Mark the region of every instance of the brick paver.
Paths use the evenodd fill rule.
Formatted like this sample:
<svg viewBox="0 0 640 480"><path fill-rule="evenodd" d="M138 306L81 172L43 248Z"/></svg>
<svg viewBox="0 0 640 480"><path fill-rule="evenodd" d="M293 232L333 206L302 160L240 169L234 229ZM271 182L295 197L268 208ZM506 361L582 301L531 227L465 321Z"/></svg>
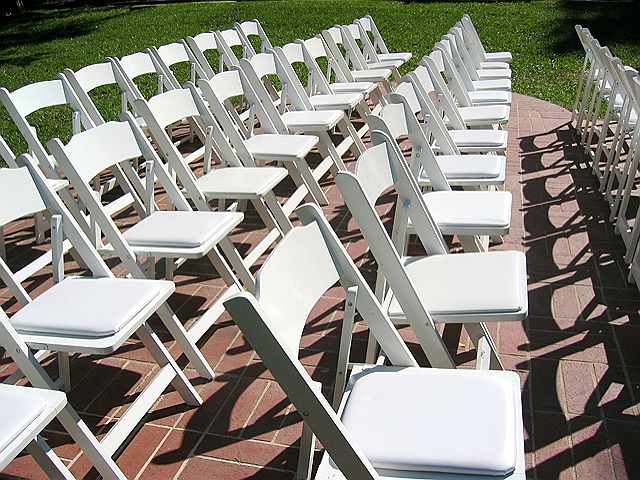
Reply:
<svg viewBox="0 0 640 480"><path fill-rule="evenodd" d="M530 317L525 323L491 326L506 366L521 375L529 478L609 479L638 478L640 466L636 452L640 437L637 400L640 390L640 328L638 324L640 297L635 286L627 284L622 245L606 219L608 211L583 158L575 144L568 111L537 99L514 95L509 131L507 188L514 195L512 228L504 243L491 249L514 249L526 252L529 275ZM185 406L175 392L165 393L117 461L130 478L191 479L292 478L296 465L298 440L301 432L300 418L228 316L223 316L199 344L217 374L215 381L206 383L188 370L205 402L199 409ZM144 385L154 368L138 342L130 341L110 359L75 358L72 363L74 389L68 396L90 425L103 434ZM343 306L339 290L332 288L312 312L303 337L300 358L313 377L324 382L329 395L336 361ZM177 272L177 293L170 302L180 318L188 323L203 313L224 290L205 262L188 262ZM375 265L332 180L322 184L332 204L324 209L350 253L371 278ZM59 433L53 423L46 437L79 478L96 476L68 436ZM33 226L24 220L8 229L9 253L25 263L33 254ZM264 235L254 216L232 237L243 252ZM20 457L6 469L5 475L23 478L44 477L29 457ZM357 324L352 359L363 360L367 328ZM40 292L48 281L44 273L29 286ZM4 289L0 298L9 312L17 308ZM473 356L460 347L456 360L464 366ZM12 365L5 357L0 365L2 377L12 372ZM389 212L393 198L389 197L381 208ZM405 329L402 334L411 342L411 333ZM173 342L166 336L167 346L173 349Z"/></svg>

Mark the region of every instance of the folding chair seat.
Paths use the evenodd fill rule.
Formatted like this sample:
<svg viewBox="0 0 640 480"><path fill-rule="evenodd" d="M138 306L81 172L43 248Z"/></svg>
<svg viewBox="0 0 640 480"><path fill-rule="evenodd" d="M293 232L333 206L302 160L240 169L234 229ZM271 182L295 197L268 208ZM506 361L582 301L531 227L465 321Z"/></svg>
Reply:
<svg viewBox="0 0 640 480"><path fill-rule="evenodd" d="M298 210L304 225L293 229L270 255L257 276L258 288L256 295L238 294L225 301L225 307L299 412L303 412L304 425L297 478L310 478L315 433L326 450L315 478L389 479L394 478L495 478L525 479L525 468L519 380L513 372L479 371L456 371L434 328L430 313L415 295L410 283L406 292L407 305L413 305L419 341L433 365L446 368L418 368L416 361L383 311L366 282L318 209L311 205ZM347 292L334 399L335 412L296 357L307 314L323 293L337 281ZM390 365L354 366L347 376L350 345L355 311L360 312L375 337L379 339ZM313 251L313 268L309 269L308 254Z"/></svg>
<svg viewBox="0 0 640 480"><path fill-rule="evenodd" d="M70 479L74 478L63 463L40 435L43 429L51 422L67 403L64 393L41 389L0 384L0 423L4 427L0 433L0 472L5 469L8 464L25 449L32 455L45 474L51 478L63 478Z"/></svg>
<svg viewBox="0 0 640 480"><path fill-rule="evenodd" d="M305 40L296 40L302 47L304 61L309 71L308 87L310 96L317 93L359 93L366 97L372 94L374 103L378 103L381 97L380 88L376 82L356 82L342 57L335 59L328 49L321 35ZM325 77L318 63L320 59L327 63L327 72ZM336 81L332 82L333 75Z"/></svg>
<svg viewBox="0 0 640 480"><path fill-rule="evenodd" d="M452 219L457 229L453 232L459 237L467 253L449 256L438 217L429 208L428 196L421 193L395 141L382 132L374 129L372 137L375 147L368 150L358 161L355 175L349 172L339 173L336 182L346 204L357 222L378 264L378 277L376 283L376 293L386 307L393 305L393 296L398 295L405 284L399 281L398 272L402 271L415 286L416 291L421 292L435 303L430 309L435 321L441 314L448 322L464 323L471 337L485 337L491 349L492 364L501 365L495 345L482 321L522 321L527 313L526 261L522 252L487 252L477 235L491 231L502 221L500 212L488 211L496 199L499 208L505 208L500 202L510 202L510 195L499 192L447 192L453 201L453 193L460 193L459 209L453 212ZM381 194L394 186L398 194L392 236L388 235L374 207ZM497 271L491 284L495 291L477 297L470 279L481 280L487 268ZM418 235L427 256L414 258L404 256L409 228ZM388 311L397 323L405 324L410 314L404 307L399 311ZM451 262L451 273L433 277L426 273L433 264L435 272L445 268L446 262ZM432 278L437 278L438 285L451 294L431 296ZM480 195L485 195L488 201L483 212L477 212L472 202L481 202ZM372 360L375 344L369 344L367 361ZM472 300L463 303L454 292ZM473 193L476 199L464 199L466 193ZM420 285L427 276L425 289ZM463 280L458 277L463 272L467 277ZM398 317L404 311L404 320Z"/></svg>
<svg viewBox="0 0 640 480"><path fill-rule="evenodd" d="M356 21L362 28L367 36L371 33L373 40L372 44L373 50L377 55L380 60L395 60L400 59L406 62L412 58L412 52L390 52L384 40L373 19L370 15L368 15L356 20Z"/></svg>
<svg viewBox="0 0 640 480"><path fill-rule="evenodd" d="M469 15L466 14L462 17L461 22L463 29L463 35L466 44L472 53L480 60L490 62L503 62L508 64L512 64L512 56L511 52L488 52L486 51L478 33Z"/></svg>
<svg viewBox="0 0 640 480"><path fill-rule="evenodd" d="M52 214L51 259L54 285L33 300L22 283L25 279L11 271L5 262L0 261L0 275L22 307L10 318L0 310L0 344L16 364L19 374L12 375L7 381L13 383L23 374L32 386L47 390L45 399L55 399L55 406L47 412L48 420L42 427L55 416L104 478L121 479L126 478L112 458L168 385L172 384L188 405L200 405L203 401L147 322L155 312L199 373L206 378L213 378L213 372L166 304L166 300L175 290L174 283L166 281L129 278L115 278L82 231L64 204L51 189L29 155L24 155L16 161L25 168L0 169L0 191L12 202L2 201L1 223L5 224L39 210L47 209ZM160 368L131 407L125 411L99 443L74 409L55 391L60 385L69 390L71 382L69 359L72 354L108 355L116 350L135 334L140 339ZM73 246L90 276L65 278L63 254L66 241ZM57 355L60 378L54 381L38 362L49 352ZM43 453L36 453L36 461L46 469L52 469L57 461L43 442L36 440ZM8 432L7 423L3 420L3 434ZM41 405L40 414L48 408Z"/></svg>

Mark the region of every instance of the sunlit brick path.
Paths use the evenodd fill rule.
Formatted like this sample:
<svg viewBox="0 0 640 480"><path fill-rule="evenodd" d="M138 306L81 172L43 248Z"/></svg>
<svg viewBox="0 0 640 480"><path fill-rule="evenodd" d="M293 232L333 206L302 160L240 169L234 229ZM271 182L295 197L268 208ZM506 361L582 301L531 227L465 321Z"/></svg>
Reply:
<svg viewBox="0 0 640 480"><path fill-rule="evenodd" d="M640 294L624 280L623 246L606 220L607 209L574 142L567 110L536 99L515 95L511 113L507 187L514 197L511 234L496 249L517 249L526 252L529 273L530 315L526 324L507 324L492 328L504 363L522 376L526 448L531 479L570 478L582 479L639 478L640 425L636 396L640 394ZM166 393L117 461L129 478L188 479L293 478L297 456L296 444L301 432L300 418L229 318L224 316L199 345L218 375L214 382L195 381L205 403L200 409L187 408L174 393ZM87 423L103 434L142 388L153 368L146 351L133 341L109 359L74 358L70 401L83 415ZM336 361L343 306L340 289L331 289L311 314L299 356L316 379L324 381L329 396ZM203 313L224 290L206 262L188 262L177 272L177 293L170 302L180 318L188 323ZM355 224L346 211L335 185L325 178L324 187L331 204L325 211L354 259L368 272L375 268ZM79 478L94 476L68 436L57 433L55 423L46 437ZM24 221L7 230L8 255L26 263L34 250L32 222ZM250 213L247 220L233 238L243 252L265 235ZM19 457L4 473L21 478L44 477L29 457ZM363 360L366 326L357 326L352 359ZM473 356L463 338L457 358L465 367ZM9 312L16 307L3 289L0 298ZM0 366L3 378L13 369L6 357ZM30 285L37 292L45 287L44 282ZM388 211L393 199L379 207ZM410 341L411 331L402 331Z"/></svg>

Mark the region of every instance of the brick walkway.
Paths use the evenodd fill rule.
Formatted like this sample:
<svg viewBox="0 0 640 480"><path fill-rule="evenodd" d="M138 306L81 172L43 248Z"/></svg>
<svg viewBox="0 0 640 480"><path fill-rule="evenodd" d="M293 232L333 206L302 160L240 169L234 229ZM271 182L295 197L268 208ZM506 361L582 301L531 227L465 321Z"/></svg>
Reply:
<svg viewBox="0 0 640 480"><path fill-rule="evenodd" d="M637 398L640 393L640 335L639 322L640 297L636 288L626 284L622 245L606 221L607 209L574 142L567 110L532 98L515 95L511 115L507 189L514 194L512 229L504 244L492 249L519 249L527 253L530 290L530 317L525 324L499 325L493 329L504 363L522 376L526 448L531 479L568 478L584 479L637 478L640 467L636 448L640 443ZM197 388L206 402L200 409L186 408L174 392L166 393L117 461L129 478L188 479L292 478L297 458L296 443L302 429L298 416L230 319L224 316L200 344L203 352L217 373L216 381L205 383L196 378ZM72 377L75 388L68 397L90 425L103 434L144 385L153 367L144 349L131 341L112 358L96 361L87 357L74 359ZM315 378L330 386L336 359L342 312L342 297L337 289L329 291L311 315L302 342L301 359ZM178 292L170 302L182 320L191 321L203 313L222 291L222 284L205 263L189 262L180 269L176 278ZM324 186L331 204L325 210L349 251L364 270L374 267L357 229L347 213L334 184L326 181ZM79 479L95 477L71 440L53 429L46 436ZM8 231L9 254L20 251L25 259L32 250L32 224L22 221ZM20 457L4 473L25 479L44 477L29 457ZM242 252L264 234L249 215L247 226L233 236ZM352 359L362 360L366 336L365 328L358 324ZM457 358L461 366L472 357L461 348ZM11 371L11 365L5 358L0 377ZM10 300L3 300L5 309L16 308ZM0 299L9 298L3 290Z"/></svg>

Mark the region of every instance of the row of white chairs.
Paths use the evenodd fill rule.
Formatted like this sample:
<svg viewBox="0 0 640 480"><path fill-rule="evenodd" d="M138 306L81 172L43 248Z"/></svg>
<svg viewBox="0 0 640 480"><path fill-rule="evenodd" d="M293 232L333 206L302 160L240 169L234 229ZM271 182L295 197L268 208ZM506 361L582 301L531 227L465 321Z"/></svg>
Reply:
<svg viewBox="0 0 640 480"><path fill-rule="evenodd" d="M591 163L591 169L610 208L609 221L613 223L625 246L624 259L630 268L628 280L637 284L640 272L640 229L636 228L640 214L640 210L632 199L637 193L637 177L640 158L640 124L637 119L640 112L640 75L635 68L627 66L606 47L601 45L591 34L587 28L577 25L576 32L585 51L585 57L580 75L573 112L578 141Z"/></svg>
<svg viewBox="0 0 640 480"><path fill-rule="evenodd" d="M112 458L170 383L189 405L200 405L201 399L147 321L155 312L201 377L213 378L213 371L195 344L226 308L303 417L305 427L300 449L299 479L310 476L316 435L328 450L316 478L526 478L518 375L504 371L486 321L521 321L527 314L526 264L520 252L487 252L487 238L509 233L511 194L495 190L504 184L506 131L499 129L509 116L510 88L485 91L479 106L465 105L457 98L471 98L461 73L494 79L509 80L508 54L485 53L469 17L465 16L413 72L389 81L409 54L389 54L370 16L338 29L346 57L332 28L317 37L327 52L335 47L333 68L374 72L373 85L360 83L356 104L336 109L341 94L309 95L290 68L304 41L272 49L258 21L253 23L265 49L208 78L195 78L183 87L177 83L147 100L138 96L120 58L106 64L120 82L132 111L123 111L122 122L95 122L85 105L71 96L75 87L61 77L41 97L2 90L0 97L24 123L31 152L12 159L14 168L0 170L0 190L11 202L2 202L0 225L45 211L51 227L51 249L36 266L14 272L0 258L0 276L23 307L10 318L0 311L0 342L19 370L8 383L25 376L33 388L7 387L0 395L3 402L21 401L25 415L8 418L0 443L1 468L27 445L39 465L53 478L73 478L38 434L55 415L104 478L126 478ZM135 333L160 367L156 375L100 442L56 389L70 387L70 354L110 355ZM306 318L320 296L337 282L346 290L345 313L332 408L296 357ZM166 302L175 287L171 281L155 279L155 259L166 259L170 277L176 259L207 257L229 288L220 301L186 331ZM312 185L327 172L307 171L306 156L316 145L333 171L340 191L377 260L378 279L373 293L318 207L323 201ZM226 207L225 200L250 199L266 225L280 240L255 277L228 237L243 220L241 209ZM49 104L70 103L79 107L73 121L82 125L67 143L52 138L45 149L25 118L49 93ZM464 325L477 350L476 371L453 371L455 364L436 325ZM370 327L372 365L351 365L348 360L356 311ZM21 283L50 262L55 285L33 300ZM393 187L398 195L392 233L388 235L374 207L380 196ZM328 134L339 124L358 158L355 173L350 173ZM420 368L396 328L397 324L411 325L432 368ZM280 205L272 190L288 173L298 183L299 200L294 206ZM185 124L202 142L201 150L184 157L171 130ZM373 144L367 151L346 112L357 106L370 131ZM131 204L140 220L123 232L113 217ZM64 253L70 252L89 277L65 276ZM49 352L56 353L60 376L54 381L39 364ZM427 256L406 258L407 236L416 234ZM115 278L102 256L117 256L129 278ZM450 255L443 235L458 235L467 253ZM305 225L293 228L289 216L304 197L311 202L295 211ZM406 138L413 144L408 162L397 142ZM239 112L229 100L241 94L249 106ZM169 208L157 202L156 187L165 191ZM273 74L281 80L281 92L267 82ZM202 157L205 174L191 168ZM225 166L234 168L213 168L213 155ZM280 162L288 168L258 165L266 162ZM120 189L101 195L116 183ZM377 88L381 93L363 102ZM161 69L164 84L170 73ZM220 200L214 212L211 199Z"/></svg>

